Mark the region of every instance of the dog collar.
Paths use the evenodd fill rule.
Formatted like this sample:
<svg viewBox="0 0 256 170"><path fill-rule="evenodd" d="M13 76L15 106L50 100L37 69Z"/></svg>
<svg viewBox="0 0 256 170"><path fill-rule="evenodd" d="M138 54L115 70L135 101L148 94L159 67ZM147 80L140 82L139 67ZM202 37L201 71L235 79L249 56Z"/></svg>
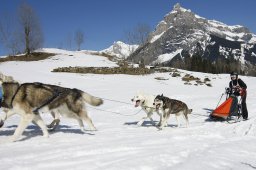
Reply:
<svg viewBox="0 0 256 170"><path fill-rule="evenodd" d="M0 89L0 99L4 100L3 99L4 93L3 90L3 89L4 88L0 87L1 91Z"/></svg>
<svg viewBox="0 0 256 170"><path fill-rule="evenodd" d="M2 87L0 87L0 107L1 109L4 98L4 96L3 93L4 95ZM1 124L3 122L0 123ZM2 125L3 125L4 124L2 124ZM0 126L1 128L1 125Z"/></svg>

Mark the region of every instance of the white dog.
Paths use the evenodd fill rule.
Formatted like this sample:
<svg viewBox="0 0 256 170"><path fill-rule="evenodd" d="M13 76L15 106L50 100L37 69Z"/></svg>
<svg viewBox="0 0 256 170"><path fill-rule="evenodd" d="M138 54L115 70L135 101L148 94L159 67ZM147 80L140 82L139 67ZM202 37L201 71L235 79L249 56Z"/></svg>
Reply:
<svg viewBox="0 0 256 170"><path fill-rule="evenodd" d="M140 107L138 106L142 107L142 109L146 112L147 116L142 118L137 124L137 125L141 126L142 124L145 120L145 119L149 118L154 126L155 124L151 116L153 115L153 112L155 112L161 117L162 117L158 110L157 111L154 105L153 106L154 100L156 96L148 94L145 94L140 92L138 93L130 100L135 103L135 107Z"/></svg>

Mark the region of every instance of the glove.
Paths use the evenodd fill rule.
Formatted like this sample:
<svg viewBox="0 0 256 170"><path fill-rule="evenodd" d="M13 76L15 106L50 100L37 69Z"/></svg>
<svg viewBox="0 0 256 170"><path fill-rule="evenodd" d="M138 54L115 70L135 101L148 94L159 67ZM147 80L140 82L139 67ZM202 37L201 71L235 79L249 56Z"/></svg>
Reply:
<svg viewBox="0 0 256 170"><path fill-rule="evenodd" d="M225 88L225 92L226 94L230 94L231 93L231 89L229 88Z"/></svg>
<svg viewBox="0 0 256 170"><path fill-rule="evenodd" d="M244 96L246 93L246 89L240 88L239 91L240 96Z"/></svg>

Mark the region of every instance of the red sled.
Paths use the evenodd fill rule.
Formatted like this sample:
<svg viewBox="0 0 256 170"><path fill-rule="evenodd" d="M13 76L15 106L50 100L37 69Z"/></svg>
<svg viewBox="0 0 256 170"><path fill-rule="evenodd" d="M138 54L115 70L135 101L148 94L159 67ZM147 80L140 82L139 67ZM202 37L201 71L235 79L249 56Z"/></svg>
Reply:
<svg viewBox="0 0 256 170"><path fill-rule="evenodd" d="M236 115L238 110L238 101L237 97L233 96L230 96L230 97L214 110L213 111L210 115L211 118L222 118L226 120L231 116L234 115Z"/></svg>

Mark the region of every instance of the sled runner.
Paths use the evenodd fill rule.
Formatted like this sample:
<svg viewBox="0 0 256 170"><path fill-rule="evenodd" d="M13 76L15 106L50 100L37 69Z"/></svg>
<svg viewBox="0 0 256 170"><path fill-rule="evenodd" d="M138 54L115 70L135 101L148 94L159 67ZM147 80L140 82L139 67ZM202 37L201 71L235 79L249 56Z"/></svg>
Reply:
<svg viewBox="0 0 256 170"><path fill-rule="evenodd" d="M210 119L213 120L225 120L229 123L233 123L239 121L239 120L242 116L241 99L239 99L239 96L236 96L232 94L227 90L230 90L226 88L226 94L227 96L225 101L214 110L213 111L210 115Z"/></svg>

